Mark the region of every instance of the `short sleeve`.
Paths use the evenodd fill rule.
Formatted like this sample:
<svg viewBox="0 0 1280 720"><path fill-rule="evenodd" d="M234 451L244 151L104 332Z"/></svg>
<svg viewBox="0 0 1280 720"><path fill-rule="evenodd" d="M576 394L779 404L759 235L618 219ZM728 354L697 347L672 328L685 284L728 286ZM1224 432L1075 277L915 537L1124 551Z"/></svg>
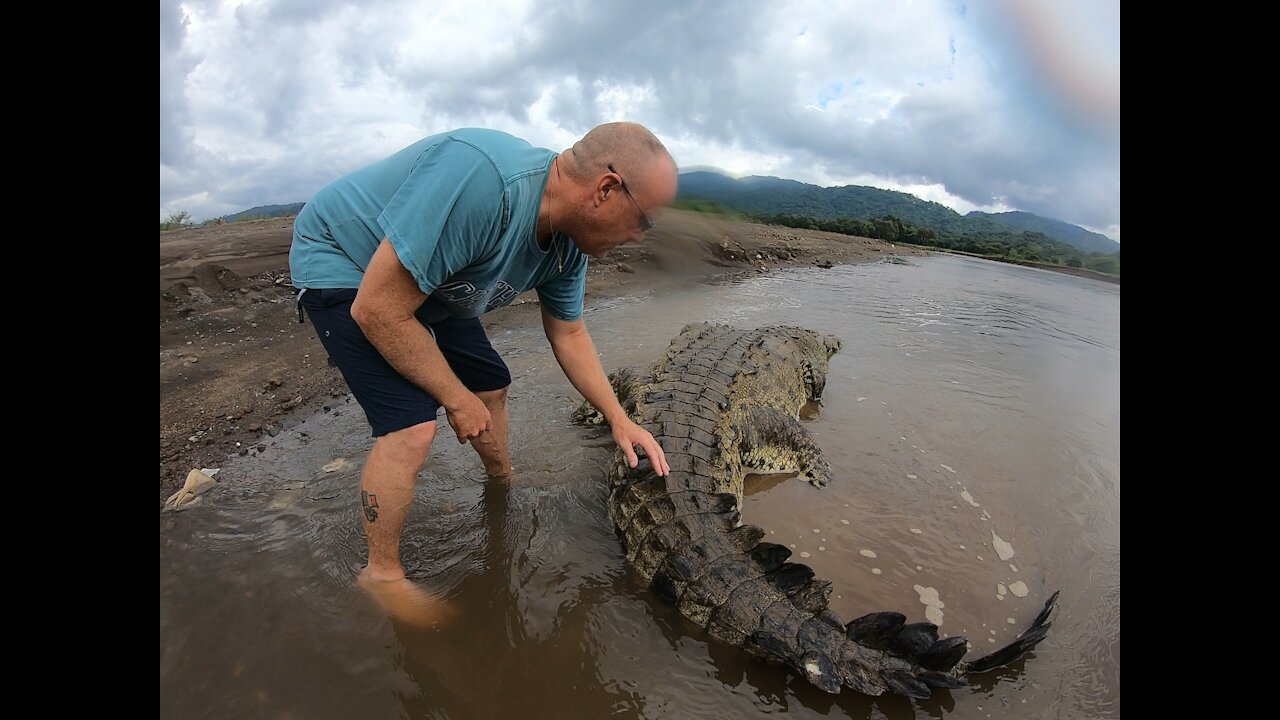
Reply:
<svg viewBox="0 0 1280 720"><path fill-rule="evenodd" d="M537 287L536 291L540 302L554 317L567 322L573 322L582 317L584 304L585 283L588 261L586 254L579 254L573 266L555 278Z"/></svg>
<svg viewBox="0 0 1280 720"><path fill-rule="evenodd" d="M446 139L424 151L403 183L390 200L377 220L394 247L401 262L412 275L423 292L429 294L456 272L482 256L497 234L501 214L503 189L501 178L489 159L469 144Z"/></svg>

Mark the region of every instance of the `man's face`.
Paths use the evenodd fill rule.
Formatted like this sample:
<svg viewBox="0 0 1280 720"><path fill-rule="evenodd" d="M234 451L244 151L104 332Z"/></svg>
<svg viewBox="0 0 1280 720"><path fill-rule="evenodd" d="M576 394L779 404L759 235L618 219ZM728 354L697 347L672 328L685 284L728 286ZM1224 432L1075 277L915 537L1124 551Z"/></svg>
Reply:
<svg viewBox="0 0 1280 720"><path fill-rule="evenodd" d="M640 242L667 204L674 200L676 187L675 169L668 166L658 171L636 176L644 180L638 188L626 180L626 170L611 164L597 193L598 197L593 216L593 228L580 239L575 238L581 251L597 258L602 258L611 250L623 244Z"/></svg>

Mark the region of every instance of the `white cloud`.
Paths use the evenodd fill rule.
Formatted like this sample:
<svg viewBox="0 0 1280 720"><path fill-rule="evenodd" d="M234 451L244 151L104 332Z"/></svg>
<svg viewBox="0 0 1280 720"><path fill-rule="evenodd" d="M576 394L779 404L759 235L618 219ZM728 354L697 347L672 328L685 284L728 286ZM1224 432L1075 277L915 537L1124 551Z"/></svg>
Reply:
<svg viewBox="0 0 1280 720"><path fill-rule="evenodd" d="M768 2L588 3L578 0L315 2L291 1L161 3L160 100L161 217L181 208L200 220L261 204L303 201L326 182L433 132L460 126L489 126L513 132L543 147L561 150L598 122L628 118L646 124L665 141L682 167L712 165L738 174L768 174L821 184L863 184L907 191L963 211L1019 209L1119 235L1119 0L1091 0L1066 6L1046 0L1002 0L972 5L943 0L903 3L889 0Z"/></svg>

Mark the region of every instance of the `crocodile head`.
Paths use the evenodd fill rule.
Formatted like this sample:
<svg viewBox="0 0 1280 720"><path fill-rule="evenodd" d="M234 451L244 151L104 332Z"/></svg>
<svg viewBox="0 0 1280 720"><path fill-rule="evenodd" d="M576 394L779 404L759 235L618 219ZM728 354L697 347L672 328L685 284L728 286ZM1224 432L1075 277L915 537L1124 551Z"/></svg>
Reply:
<svg viewBox="0 0 1280 720"><path fill-rule="evenodd" d="M809 400L819 400L825 387L829 359L842 348L842 341L834 336L823 334L803 328L791 328L790 336L799 349L804 370L804 380Z"/></svg>

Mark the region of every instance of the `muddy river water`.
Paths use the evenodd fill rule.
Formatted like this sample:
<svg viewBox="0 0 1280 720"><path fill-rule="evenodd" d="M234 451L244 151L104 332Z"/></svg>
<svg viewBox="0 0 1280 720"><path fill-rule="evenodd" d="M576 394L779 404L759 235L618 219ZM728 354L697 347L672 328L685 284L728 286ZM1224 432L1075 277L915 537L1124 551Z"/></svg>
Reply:
<svg viewBox="0 0 1280 720"><path fill-rule="evenodd" d="M263 453L226 462L200 506L160 517L160 709L165 718L568 718L921 717L1106 718L1120 715L1120 287L1040 270L941 255L889 263L792 270L590 306L587 321L607 369L653 362L686 322L708 320L742 325L794 324L837 335L845 346L832 360L823 404L804 421L835 470L824 490L785 477L751 477L743 515L834 584L831 607L847 620L872 611L895 610L971 639L970 658L1008 643L1030 622L1053 590L1063 591L1054 628L1033 654L964 688L923 700L824 694L785 672L710 641L631 577L607 517L604 474L614 448L607 434L568 423L580 398L557 368L531 308L527 325L491 334L514 374L510 405L516 485L509 491L485 483L478 458L443 429L420 478L402 549L408 572L448 598L459 614L438 630L412 630L393 623L352 582L365 560L357 503L360 466L371 441L359 407L348 399L273 439Z"/></svg>

